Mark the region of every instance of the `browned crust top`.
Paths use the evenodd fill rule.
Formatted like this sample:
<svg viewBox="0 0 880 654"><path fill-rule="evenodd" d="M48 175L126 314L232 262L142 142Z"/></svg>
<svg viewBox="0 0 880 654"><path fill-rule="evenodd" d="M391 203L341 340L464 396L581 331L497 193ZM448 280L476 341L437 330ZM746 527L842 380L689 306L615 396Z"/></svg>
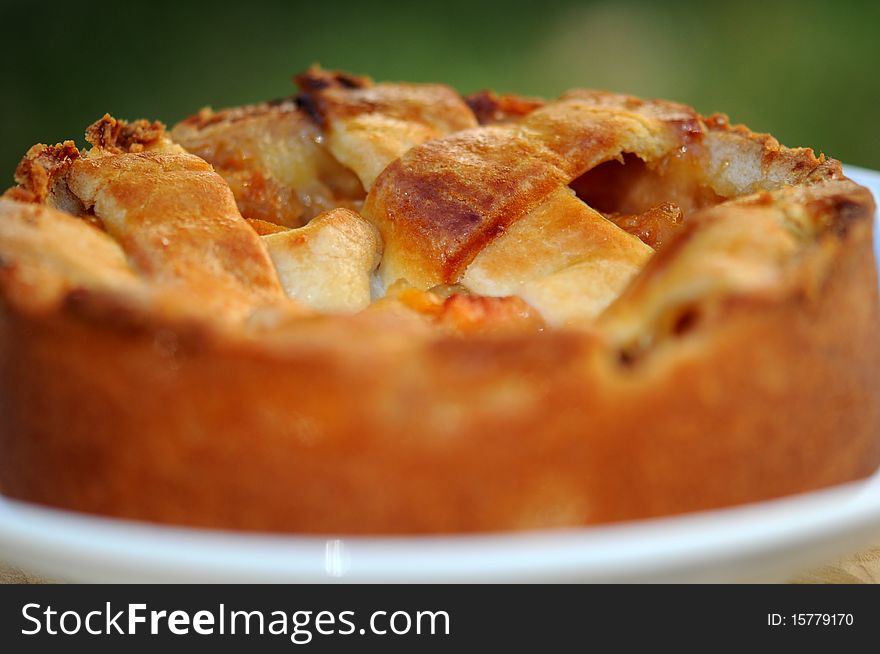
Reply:
<svg viewBox="0 0 880 654"><path fill-rule="evenodd" d="M844 178L838 162L814 156L811 150L783 148L771 136L755 134L717 114L705 119L684 105L599 91L574 90L553 103L483 92L467 100L484 125L456 130L458 118L443 114L442 102L436 114L453 133L412 147L383 170L368 197L363 212L378 228L384 242L384 260L397 263L412 284L425 291L437 285L455 285L478 254L548 196L596 166L631 152L651 164L682 150L700 153L711 134L744 148L757 147L759 181L767 177L766 189L739 199L735 197L715 208L713 213L737 211L763 203L797 207L821 227L815 235L844 236L852 223L869 218L873 205L869 194ZM105 115L86 131L94 150L80 153L71 141L54 146L35 146L22 161L16 175L19 186L7 192L7 200L48 203L55 179L64 179L65 188L75 163L78 202L84 198L79 216L90 213L97 197L84 179L98 180L113 201L138 205L130 220L154 227L155 217L141 203L157 201L186 217L200 212L216 221L212 227L183 221L180 234L188 263L165 261L164 253L176 250L153 237L119 237L135 269L157 280L167 273L175 280L199 279L200 296L221 296L225 285L209 290L208 279L217 271L235 287L236 305L246 311L280 299L278 283L259 236L285 229L255 215L247 224L231 205L228 189L208 165L175 149L160 122L126 122ZM287 112L302 121L303 98L320 122L371 113L430 121L435 115L424 111L425 88L419 87L419 112L412 114L406 85L376 85L370 79L313 68L297 78L302 90L297 103L289 100L218 112L203 112L183 123L197 130L250 117ZM614 308L639 303L637 290L664 271L708 220L696 220L676 235L660 235L661 221L681 223L677 209L660 204L640 216L611 218L651 233L644 239L668 242ZM205 235L228 228L230 233L216 240L215 261L198 272L198 229ZM173 177L195 205L162 196L162 176ZM465 104L450 88L437 85L426 89L460 108ZM254 299L247 298L250 281L255 282ZM135 181L139 174L151 182L145 185ZM222 209L212 213L205 202ZM460 124L473 125L472 116ZM449 306L464 307L453 299Z"/></svg>
<svg viewBox="0 0 880 654"><path fill-rule="evenodd" d="M53 178L64 174L72 162L80 157L80 152L73 141L65 141L52 146L41 144L37 144L30 148L16 168L15 175L16 186L6 191L4 197L22 202L42 203L46 201L51 190Z"/></svg>
<svg viewBox="0 0 880 654"><path fill-rule="evenodd" d="M88 143L111 154L120 154L128 152L141 152L145 149L159 144L165 134L165 125L158 121L137 120L130 122L117 119L106 113L102 118L90 125L86 132L85 137Z"/></svg>
<svg viewBox="0 0 880 654"><path fill-rule="evenodd" d="M326 126L333 120L341 120L363 114L379 114L403 121L415 121L435 127L445 134L473 126L473 118L458 94L448 86L437 84L374 84L370 78L354 76L314 66L294 78L301 90L295 100L319 125Z"/></svg>
<svg viewBox="0 0 880 654"><path fill-rule="evenodd" d="M632 102L610 94L574 95L532 111L517 123L489 126L465 131L412 148L383 172L368 197L364 210L376 223L392 250L398 243L407 243L409 270L418 270L410 281L418 284L427 279L442 283L454 283L482 248L551 192L599 164L634 149L644 158L656 158L690 142L703 131L698 115L674 105ZM633 127L645 132L629 143ZM624 105L626 111L612 111Z"/></svg>
<svg viewBox="0 0 880 654"><path fill-rule="evenodd" d="M466 102L481 125L511 122L518 120L545 104L544 99L524 97L512 94L499 94L491 90L483 90L464 97Z"/></svg>

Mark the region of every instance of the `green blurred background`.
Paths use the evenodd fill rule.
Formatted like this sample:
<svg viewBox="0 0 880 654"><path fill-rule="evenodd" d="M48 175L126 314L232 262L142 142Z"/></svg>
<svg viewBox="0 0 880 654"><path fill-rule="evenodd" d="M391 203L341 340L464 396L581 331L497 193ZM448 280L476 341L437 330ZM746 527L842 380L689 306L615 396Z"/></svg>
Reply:
<svg viewBox="0 0 880 654"><path fill-rule="evenodd" d="M850 163L880 169L880 2L736 1L716 4L704 2L593 2L508 0L504 3L446 0L441 4L334 1L302 3L243 0L236 2L2 3L3 119L0 123L0 162L7 186L17 161L30 144L82 137L85 126L107 111L124 118L157 118L171 124L207 104L218 108L291 94L290 76L313 62L383 79L448 82L464 92L490 87L502 91L553 96L572 86L590 86L693 103L702 112L722 111L756 130L771 132L786 144L810 146Z"/></svg>

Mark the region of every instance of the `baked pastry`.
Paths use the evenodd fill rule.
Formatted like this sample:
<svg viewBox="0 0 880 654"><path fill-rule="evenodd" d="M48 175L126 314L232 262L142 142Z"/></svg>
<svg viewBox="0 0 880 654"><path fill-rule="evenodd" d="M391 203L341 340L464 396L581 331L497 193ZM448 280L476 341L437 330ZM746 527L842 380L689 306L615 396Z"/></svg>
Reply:
<svg viewBox="0 0 880 654"><path fill-rule="evenodd" d="M865 477L880 465L878 294L872 239L871 193L843 176L840 164L682 105L595 91L572 91L553 101L483 93L464 98L440 85L375 84L368 79L314 68L297 78L301 93L287 100L216 112L205 109L167 133L161 124L104 117L87 130L88 150L69 143L31 148L16 171L16 184L0 201L0 485L7 496L82 511L184 525L308 533L395 534L494 531L583 525L699 510L776 497Z"/></svg>

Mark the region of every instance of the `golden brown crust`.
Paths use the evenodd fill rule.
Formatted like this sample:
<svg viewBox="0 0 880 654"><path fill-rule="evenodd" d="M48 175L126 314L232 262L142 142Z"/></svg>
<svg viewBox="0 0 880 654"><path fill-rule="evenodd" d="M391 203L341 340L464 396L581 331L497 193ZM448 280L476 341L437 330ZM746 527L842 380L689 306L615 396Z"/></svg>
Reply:
<svg viewBox="0 0 880 654"><path fill-rule="evenodd" d="M483 127L461 132L413 148L385 169L366 200L364 214L375 223L387 245L382 272L386 284L402 277L418 286L457 282L476 254L550 194L601 163L621 156L623 152L634 152L644 159L657 159L686 144L696 128L675 109L668 117L651 105L607 109L589 100L575 98L546 105L515 124Z"/></svg>
<svg viewBox="0 0 880 654"><path fill-rule="evenodd" d="M234 314L277 301L281 296L281 287L266 250L256 234L238 213L232 194L221 178L203 160L185 153L140 152L105 156L92 156L78 160L69 170L67 182L72 192L101 219L107 230L121 244L135 270L158 286L182 286L205 302Z"/></svg>
<svg viewBox="0 0 880 654"><path fill-rule="evenodd" d="M76 248L75 243L94 239L92 225L97 224L119 244L132 273L136 272L155 288L173 295L183 293L199 300L192 305L205 313L218 312L217 319L239 319L261 306L279 303L284 295L264 243L239 214L229 188L204 160L184 152L168 139L161 124L142 121L128 123L106 115L87 129L87 138L95 147L81 153L69 142L54 147L34 146L19 167L30 172L18 177L19 188L31 193L33 203L46 205L44 212L28 214L15 206L20 190L6 194L2 211L30 248L52 236L52 229L39 227L38 221L69 231L69 242L58 246ZM88 217L88 221L66 221L53 215L53 208ZM92 264L92 276L99 275L105 262L99 258ZM87 259L78 263L77 270L90 267ZM57 268L60 278L70 268ZM48 285L63 288L65 280Z"/></svg>
<svg viewBox="0 0 880 654"><path fill-rule="evenodd" d="M129 152L141 152L148 148L158 146L165 137L165 125L158 121L151 122L144 120L129 122L116 119L106 113L102 118L91 125L86 132L86 140L92 145L112 154L117 154Z"/></svg>
<svg viewBox="0 0 880 654"><path fill-rule="evenodd" d="M16 186L6 191L4 197L22 202L46 203L55 189L54 181L59 175L63 175L73 161L79 158L80 154L73 141L67 141L53 146L38 144L30 148L17 167L15 173Z"/></svg>
<svg viewBox="0 0 880 654"><path fill-rule="evenodd" d="M347 209L339 208L320 215L304 227L264 235L261 239L268 251L283 288L288 297L319 312L353 313L367 308L371 301L371 276L377 265L382 250L376 229L356 213Z"/></svg>
<svg viewBox="0 0 880 654"><path fill-rule="evenodd" d="M381 170L411 146L477 124L469 109L453 90L442 85L374 84L371 79L313 67L295 78L301 93L279 101L217 111L206 109L174 126L172 137L186 149L210 162L231 186L243 216L298 228L321 212L340 207L358 210L367 189Z"/></svg>
<svg viewBox="0 0 880 654"><path fill-rule="evenodd" d="M367 115L389 118L406 123L417 123L429 128L438 136L475 126L474 117L462 99L450 88L444 85L383 83L375 85L369 78L357 77L334 71L327 71L315 66L295 78L301 90L296 101L321 125L332 127L332 123Z"/></svg>
<svg viewBox="0 0 880 654"><path fill-rule="evenodd" d="M57 307L59 298L81 287L109 290L117 289L135 296L146 288L131 269L119 244L104 232L91 228L82 220L36 203L22 204L3 197L0 201L0 275L3 279L2 286L7 299L20 309L50 312Z"/></svg>
<svg viewBox="0 0 880 654"><path fill-rule="evenodd" d="M94 149L66 157L39 150L26 180L32 197L0 199L0 485L6 495L73 509L177 524L308 533L443 533L562 527L664 515L776 497L864 477L880 465L880 347L875 336L880 323L869 192L844 177L839 164L676 104L580 90L539 107L420 143L383 169L367 199L365 213L381 234L385 297L353 315L306 312L285 296L269 255L293 257L288 293L301 294L302 260L313 273L342 252L362 299L381 244L367 224L347 208L324 214L307 227L289 230L240 216L228 186L206 163L163 138L133 152L144 141L104 121ZM296 110L267 106L187 122L188 138L216 129L205 142L243 144L264 129L324 130ZM595 288L601 281L612 293L575 322L553 315L549 292ZM313 74L304 84L307 94L358 93L379 86L357 77ZM588 206L601 186L610 190L596 209L647 233L641 242ZM52 197L75 201L102 222L100 231ZM473 294L477 270L499 288L492 294ZM535 287L515 286L526 271ZM682 221L667 238L664 224Z"/></svg>
<svg viewBox="0 0 880 654"><path fill-rule="evenodd" d="M545 104L544 100L536 98L530 98L508 94L500 95L490 90L484 90L465 97L465 101L472 111L481 125L513 122L518 120Z"/></svg>
<svg viewBox="0 0 880 654"><path fill-rule="evenodd" d="M445 85L385 83L375 85L368 78L356 78L314 67L295 79L303 90L297 98L298 102L319 124L326 135L328 149L339 162L353 170L359 177L365 189L369 190L382 170L412 147L477 125L474 115L456 92Z"/></svg>
<svg viewBox="0 0 880 654"><path fill-rule="evenodd" d="M321 212L341 206L357 209L364 196L363 188L355 175L335 160L321 143L322 137L319 129L291 98L273 102L217 111L205 109L175 126L171 133L174 140L192 153L212 164L234 192L239 210L245 218L277 223L289 227L302 226Z"/></svg>

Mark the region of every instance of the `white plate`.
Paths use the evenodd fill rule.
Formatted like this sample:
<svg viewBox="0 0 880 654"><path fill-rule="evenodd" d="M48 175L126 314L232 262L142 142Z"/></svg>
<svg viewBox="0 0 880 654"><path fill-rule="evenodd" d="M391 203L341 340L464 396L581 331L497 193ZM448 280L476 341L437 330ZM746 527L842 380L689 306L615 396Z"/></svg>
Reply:
<svg viewBox="0 0 880 654"><path fill-rule="evenodd" d="M869 480L807 494L735 508L610 526L513 535L415 538L329 538L256 535L166 527L76 514L0 498L0 559L51 577L76 581L281 582L355 581L360 582L546 581L611 582L648 581L781 581L791 574L863 547L880 538L880 470ZM880 173L849 167L848 174L880 196ZM880 252L880 233L874 245Z"/></svg>

